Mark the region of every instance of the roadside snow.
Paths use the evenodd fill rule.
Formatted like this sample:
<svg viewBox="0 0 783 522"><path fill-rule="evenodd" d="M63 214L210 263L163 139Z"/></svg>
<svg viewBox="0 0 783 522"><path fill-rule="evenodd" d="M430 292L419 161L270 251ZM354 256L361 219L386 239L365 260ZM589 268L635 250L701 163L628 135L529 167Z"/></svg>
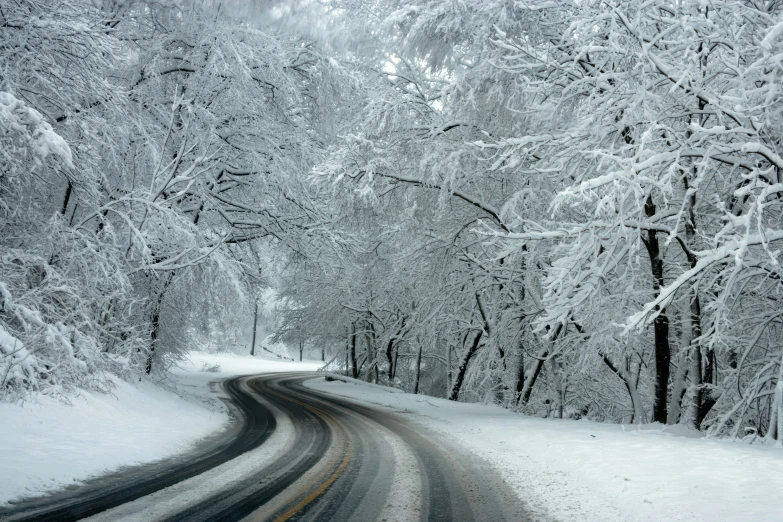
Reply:
<svg viewBox="0 0 783 522"><path fill-rule="evenodd" d="M302 372L314 371L321 367L324 363L320 361L313 361L307 360L303 362L293 361L276 358L272 355L263 353L255 357L225 353L212 354L201 352L190 352L187 360L174 369L174 373L178 375L184 375L195 372L200 374L205 365L219 365L220 371L213 373L207 373L207 375L228 377L239 375L248 375L261 373Z"/></svg>
<svg viewBox="0 0 783 522"><path fill-rule="evenodd" d="M72 406L44 396L22 405L0 404L0 422L2 437L0 448L0 504L19 497L36 496L125 465L152 461L186 450L192 442L220 429L229 420L225 413L211 411L182 399L175 394L146 383L134 385L115 379L116 388L109 394L87 391L72 399Z"/></svg>
<svg viewBox="0 0 783 522"><path fill-rule="evenodd" d="M658 425L647 426L642 429L589 422L525 417L495 406L458 403L353 381L345 382L314 379L305 383L310 388L386 408L434 431L449 436L490 463L517 492L537 517L563 520L622 521L694 520L715 521L783 521L783 448L703 439Z"/></svg>
<svg viewBox="0 0 783 522"><path fill-rule="evenodd" d="M295 437L294 427L289 417L267 402L266 406L271 410L277 421L275 429L269 438L260 446L245 453L239 458L224 463L200 474L148 495L85 519L91 522L144 522L165 520L188 509L206 497L238 488L265 467L292 447Z"/></svg>
<svg viewBox="0 0 783 522"><path fill-rule="evenodd" d="M180 395L148 383L128 383L114 378L115 387L110 394L82 390L68 405L48 397L40 396L21 405L0 403L0 507L15 499L42 495L125 466L151 462L186 451L201 439L225 427L229 419L214 382L236 375L290 371L314 371L322 362L293 362L224 354L192 353L188 360L173 372ZM205 367L220 365L220 371L205 372Z"/></svg>

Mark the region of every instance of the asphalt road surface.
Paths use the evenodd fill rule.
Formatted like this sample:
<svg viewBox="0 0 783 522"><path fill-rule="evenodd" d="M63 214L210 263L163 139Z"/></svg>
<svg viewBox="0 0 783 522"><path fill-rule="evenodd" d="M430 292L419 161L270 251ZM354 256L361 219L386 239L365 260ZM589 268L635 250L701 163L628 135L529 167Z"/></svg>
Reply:
<svg viewBox="0 0 783 522"><path fill-rule="evenodd" d="M313 374L274 374L231 379L222 383L226 398L239 420L226 431L206 441L187 455L153 464L123 470L51 496L28 500L0 512L0 520L68 521L88 518L94 521L236 521L240 520L301 521L476 521L529 520L522 503L491 468L447 440L410 423L403 416L311 390L301 384Z"/></svg>

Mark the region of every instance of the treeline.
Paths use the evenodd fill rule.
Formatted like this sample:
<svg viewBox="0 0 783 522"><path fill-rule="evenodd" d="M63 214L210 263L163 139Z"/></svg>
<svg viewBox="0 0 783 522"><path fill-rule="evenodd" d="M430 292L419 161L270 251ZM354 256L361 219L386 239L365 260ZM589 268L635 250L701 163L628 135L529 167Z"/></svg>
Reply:
<svg viewBox="0 0 783 522"><path fill-rule="evenodd" d="M261 246L272 237L284 245L308 217L305 177L323 145L330 105L322 100L339 96L340 70L308 42L291 34L259 30L260 25L216 3L177 1L58 1L0 0L0 400L15 400L32 391L60 394L75 386L105 387L106 371L127 378L163 370L185 350L213 341L230 345L252 319L253 302L265 283L261 270L268 257Z"/></svg>
<svg viewBox="0 0 783 522"><path fill-rule="evenodd" d="M680 423L712 434L776 440L783 436L783 289L780 264L783 245L783 1L769 0L709 2L660 0L483 2L354 0L328 11L340 27L354 36L353 60L366 75L354 126L314 169L315 182L332 187L331 220L321 239L297 257L284 275L281 291L291 302L280 337L331 345L332 368L366 380L456 400L489 401L536 415L631 423Z"/></svg>
<svg viewBox="0 0 783 522"><path fill-rule="evenodd" d="M228 2L64 2L0 0L0 395L10 401L34 390L58 393L71 386L101 386L106 371L128 378L162 370L191 346L233 342L250 326L260 291L272 285L283 300L277 340L325 354L331 369L371 381L456 400L493 402L534 415L630 423L679 423L714 435L779 440L783 431L781 250L783 246L783 2L778 0L676 1L670 0L481 2L366 0L245 5Z"/></svg>

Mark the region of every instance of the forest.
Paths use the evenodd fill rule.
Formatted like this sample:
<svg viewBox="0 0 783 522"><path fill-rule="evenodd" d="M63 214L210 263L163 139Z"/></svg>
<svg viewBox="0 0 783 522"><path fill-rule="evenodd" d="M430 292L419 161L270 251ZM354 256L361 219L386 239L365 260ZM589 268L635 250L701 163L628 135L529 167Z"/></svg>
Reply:
<svg viewBox="0 0 783 522"><path fill-rule="evenodd" d="M0 401L21 401L37 393L66 399L77 389L109 389L109 374L130 381L160 378L194 346L231 345L251 329L263 293L275 294L274 339L323 360L327 370L382 385L456 401L494 403L526 415L629 424L680 424L714 437L780 442L783 433L783 0L303 0L298 2L191 0L0 0Z"/></svg>

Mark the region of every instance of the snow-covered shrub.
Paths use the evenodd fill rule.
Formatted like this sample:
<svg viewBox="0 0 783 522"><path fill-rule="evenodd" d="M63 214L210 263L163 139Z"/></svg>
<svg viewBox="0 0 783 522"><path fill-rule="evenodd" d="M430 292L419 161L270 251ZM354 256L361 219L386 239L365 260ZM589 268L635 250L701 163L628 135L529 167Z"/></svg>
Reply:
<svg viewBox="0 0 783 522"><path fill-rule="evenodd" d="M0 210L9 213L11 208L9 199L26 183L24 177L40 175L45 168L44 163L53 157L69 167L73 166L71 149L62 137L55 132L50 125L37 110L29 107L11 93L0 91Z"/></svg>
<svg viewBox="0 0 783 522"><path fill-rule="evenodd" d="M0 369L2 387L0 393L28 390L48 392L72 385L91 386L98 383L94 381L104 367L105 356L101 353L99 337L95 333L89 306L82 293L83 287L78 281L70 279L43 257L14 249L3 251L0 261L0 344L2 351Z"/></svg>
<svg viewBox="0 0 783 522"><path fill-rule="evenodd" d="M33 195L54 178L54 168L74 167L72 150L39 113L8 92L0 92L0 245L0 400L15 397L27 391L58 393L72 386L101 387L107 385L102 373L107 370L119 375L128 374L143 345L141 335L121 319L108 324L103 318L109 309L127 306L128 282L120 269L120 259L94 238L70 229L57 214L41 230L28 225L41 217Z"/></svg>
<svg viewBox="0 0 783 522"><path fill-rule="evenodd" d="M218 364L211 364L205 361L202 364L201 372L212 373L219 373L221 370L221 366Z"/></svg>

